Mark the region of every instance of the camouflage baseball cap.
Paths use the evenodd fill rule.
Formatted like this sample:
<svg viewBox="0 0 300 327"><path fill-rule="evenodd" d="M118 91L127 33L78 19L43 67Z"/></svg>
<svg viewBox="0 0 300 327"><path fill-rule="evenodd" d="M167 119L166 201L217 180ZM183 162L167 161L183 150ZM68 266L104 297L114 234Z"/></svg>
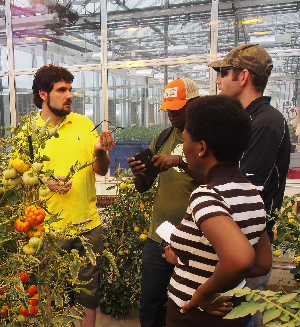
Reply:
<svg viewBox="0 0 300 327"><path fill-rule="evenodd" d="M214 70L219 71L221 67L233 67L243 69L247 69L251 72L259 76L269 76L273 67L272 60L270 56L265 49L257 44L243 44L235 47L221 60L208 63L207 66L212 67Z"/></svg>

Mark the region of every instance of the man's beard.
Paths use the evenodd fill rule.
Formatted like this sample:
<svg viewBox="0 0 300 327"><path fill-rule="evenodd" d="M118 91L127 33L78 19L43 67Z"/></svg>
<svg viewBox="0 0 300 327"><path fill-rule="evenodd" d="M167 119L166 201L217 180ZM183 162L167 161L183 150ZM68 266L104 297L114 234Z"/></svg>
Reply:
<svg viewBox="0 0 300 327"><path fill-rule="evenodd" d="M50 111L56 115L56 116L61 117L65 117L65 116L70 114L71 112L71 107L68 109L61 108L61 109L53 107L50 104L50 100L48 97L47 104L47 105ZM68 102L64 103L65 104L71 104L72 101L66 101Z"/></svg>

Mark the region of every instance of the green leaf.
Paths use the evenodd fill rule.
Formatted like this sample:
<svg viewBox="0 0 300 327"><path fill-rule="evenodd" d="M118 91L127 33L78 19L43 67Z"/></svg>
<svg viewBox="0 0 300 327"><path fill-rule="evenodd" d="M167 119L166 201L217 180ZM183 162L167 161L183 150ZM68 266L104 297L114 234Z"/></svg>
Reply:
<svg viewBox="0 0 300 327"><path fill-rule="evenodd" d="M78 278L79 268L80 270L81 265L80 261L73 261L72 263L71 261L70 267L70 271L72 275L73 280L73 284L76 283L76 282Z"/></svg>
<svg viewBox="0 0 300 327"><path fill-rule="evenodd" d="M277 299L277 302L282 303L286 303L294 299L297 295L297 293L289 293L291 294L287 294L282 296Z"/></svg>
<svg viewBox="0 0 300 327"><path fill-rule="evenodd" d="M63 305L63 301L62 297L58 294L55 296L55 300L58 305L62 307Z"/></svg>
<svg viewBox="0 0 300 327"><path fill-rule="evenodd" d="M50 157L46 155L43 155L42 157L42 161L50 161Z"/></svg>
<svg viewBox="0 0 300 327"><path fill-rule="evenodd" d="M283 314L285 315L280 316L280 320L284 322L289 322L291 320L291 316L287 314Z"/></svg>
<svg viewBox="0 0 300 327"><path fill-rule="evenodd" d="M68 315L60 314L62 315L57 315L53 320L54 323L57 324L68 325L68 324L77 320L78 320L78 317L76 316Z"/></svg>
<svg viewBox="0 0 300 327"><path fill-rule="evenodd" d="M290 322L286 324L283 324L280 326L285 327L295 327L295 323L294 322Z"/></svg>
<svg viewBox="0 0 300 327"><path fill-rule="evenodd" d="M262 318L263 324L264 324L272 320L273 320L281 315L282 312L283 311L277 308L272 308L268 310L263 314L263 320Z"/></svg>
<svg viewBox="0 0 300 327"><path fill-rule="evenodd" d="M286 232L285 228L280 225L279 225L277 229L277 241L280 243L284 242L285 238L285 234Z"/></svg>
<svg viewBox="0 0 300 327"><path fill-rule="evenodd" d="M241 317L243 317L249 314L254 315L259 308L260 308L260 304L259 302L251 301L249 302L242 302L241 305L236 307L223 318L226 319L235 319Z"/></svg>

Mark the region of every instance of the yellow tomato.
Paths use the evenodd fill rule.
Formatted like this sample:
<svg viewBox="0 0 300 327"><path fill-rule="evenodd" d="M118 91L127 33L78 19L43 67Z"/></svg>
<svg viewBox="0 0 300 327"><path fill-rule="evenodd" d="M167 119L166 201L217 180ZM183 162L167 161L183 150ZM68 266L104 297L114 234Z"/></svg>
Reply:
<svg viewBox="0 0 300 327"><path fill-rule="evenodd" d="M18 171L18 172L23 173L29 170L29 165L25 163L22 159L18 158L14 159L13 159L11 163L12 167Z"/></svg>
<svg viewBox="0 0 300 327"><path fill-rule="evenodd" d="M140 237L140 239L145 240L147 239L147 235L146 234L142 234L138 237Z"/></svg>
<svg viewBox="0 0 300 327"><path fill-rule="evenodd" d="M120 189L120 190L124 191L127 187L127 183L123 182L122 182L119 187Z"/></svg>

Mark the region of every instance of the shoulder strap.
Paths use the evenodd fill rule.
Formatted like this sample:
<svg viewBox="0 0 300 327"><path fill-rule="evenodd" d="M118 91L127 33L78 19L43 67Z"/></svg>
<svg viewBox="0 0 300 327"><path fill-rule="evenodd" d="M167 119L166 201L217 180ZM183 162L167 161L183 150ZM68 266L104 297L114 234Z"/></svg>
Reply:
<svg viewBox="0 0 300 327"><path fill-rule="evenodd" d="M162 131L158 137L155 147L156 152L157 154L159 150L164 143L168 138L172 132L174 128L173 126L170 127L163 130Z"/></svg>

